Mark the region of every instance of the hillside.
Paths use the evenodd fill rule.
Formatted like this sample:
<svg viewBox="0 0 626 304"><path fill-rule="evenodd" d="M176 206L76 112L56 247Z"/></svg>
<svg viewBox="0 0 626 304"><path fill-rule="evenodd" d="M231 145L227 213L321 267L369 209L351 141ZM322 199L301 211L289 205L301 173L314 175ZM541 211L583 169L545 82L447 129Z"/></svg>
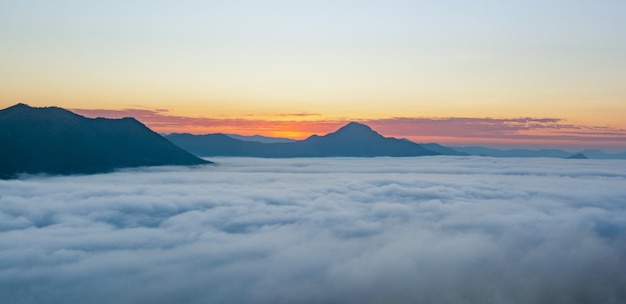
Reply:
<svg viewBox="0 0 626 304"><path fill-rule="evenodd" d="M133 118L113 119L98 118L92 119L84 117L58 107L34 108L24 104L19 104L0 111L0 177L5 178L12 177L20 173L38 173L61 174L92 173L107 172L116 168L167 165L192 165L209 163L198 158L174 145Z"/></svg>

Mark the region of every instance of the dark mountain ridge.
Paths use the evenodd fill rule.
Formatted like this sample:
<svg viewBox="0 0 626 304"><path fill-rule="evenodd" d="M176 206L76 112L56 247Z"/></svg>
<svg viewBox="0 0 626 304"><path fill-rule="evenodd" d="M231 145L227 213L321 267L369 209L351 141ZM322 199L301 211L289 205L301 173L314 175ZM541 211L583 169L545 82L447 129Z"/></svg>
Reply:
<svg viewBox="0 0 626 304"><path fill-rule="evenodd" d="M588 159L588 157L582 153L577 153L573 155L567 157L566 159Z"/></svg>
<svg viewBox="0 0 626 304"><path fill-rule="evenodd" d="M171 134L166 136L169 140L183 148L199 156L238 156L279 158L284 157L364 157L387 156L416 156L439 155L440 153L427 149L418 144L409 141L388 137L384 137L366 125L355 122L351 122L334 132L321 136L313 135L304 140L284 143L262 143L238 140L223 134L192 135L188 134Z"/></svg>
<svg viewBox="0 0 626 304"><path fill-rule="evenodd" d="M588 157L592 159L626 159L626 152L616 153L609 153L599 150L585 150L580 152L581 153Z"/></svg>
<svg viewBox="0 0 626 304"><path fill-rule="evenodd" d="M477 146L469 146L465 147L454 147L455 150L467 153L471 155L485 156L498 157L544 157L561 158L565 158L573 154L569 152L557 149L541 149L537 150L523 149L514 149L502 150L493 148L489 148Z"/></svg>
<svg viewBox="0 0 626 304"><path fill-rule="evenodd" d="M293 142L297 140L295 140L287 138L271 137L264 136L258 135L247 136L235 134L224 134L232 138L244 141L248 141L264 143L282 143Z"/></svg>
<svg viewBox="0 0 626 304"><path fill-rule="evenodd" d="M75 174L107 172L117 168L145 166L172 165L193 165L209 163L181 149L133 118L112 119L100 118L90 119L58 107L34 108L24 104L18 104L0 111L0 178L9 178L21 173Z"/></svg>

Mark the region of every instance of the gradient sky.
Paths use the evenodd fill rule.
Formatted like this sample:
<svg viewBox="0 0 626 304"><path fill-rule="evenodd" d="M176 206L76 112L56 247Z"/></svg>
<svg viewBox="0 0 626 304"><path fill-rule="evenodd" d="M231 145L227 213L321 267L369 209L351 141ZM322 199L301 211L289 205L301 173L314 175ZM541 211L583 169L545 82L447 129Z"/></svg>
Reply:
<svg viewBox="0 0 626 304"><path fill-rule="evenodd" d="M384 135L451 143L479 143L544 146L626 148L626 0L585 1L215 1L54 1L4 0L0 2L0 108L22 102L34 106L62 106L86 115L114 117L141 113L149 115L138 118L158 132L223 132L297 137L326 132L347 121L356 119L379 127Z"/></svg>

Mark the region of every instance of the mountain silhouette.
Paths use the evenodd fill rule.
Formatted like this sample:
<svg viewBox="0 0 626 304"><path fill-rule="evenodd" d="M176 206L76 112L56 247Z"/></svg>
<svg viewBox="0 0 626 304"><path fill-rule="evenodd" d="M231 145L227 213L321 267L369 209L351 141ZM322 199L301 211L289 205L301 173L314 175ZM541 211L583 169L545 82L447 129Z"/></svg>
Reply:
<svg viewBox="0 0 626 304"><path fill-rule="evenodd" d="M24 104L18 104L0 111L0 178L9 178L21 173L75 174L108 172L116 168L165 165L191 165L208 163L181 149L133 118L113 119L98 118L92 119L84 117L58 107L34 108Z"/></svg>
<svg viewBox="0 0 626 304"><path fill-rule="evenodd" d="M533 158L537 157L560 158L566 158L572 155L572 152L568 152L563 150L555 149L541 149L537 150L525 149L513 149L503 150L492 148L483 147L477 146L467 146L465 147L454 147L455 150L472 155L480 156L499 157L503 157L505 158L509 157L516 158Z"/></svg>
<svg viewBox="0 0 626 304"><path fill-rule="evenodd" d="M294 142L295 140L287 138L272 137L268 137L259 135L247 136L235 134L224 134L232 138L237 139L244 141L248 141L264 143L281 143Z"/></svg>
<svg viewBox="0 0 626 304"><path fill-rule="evenodd" d="M496 157L516 157L531 158L540 157L544 158L585 159L626 159L626 152L620 153L607 153L600 150L586 150L576 153L558 149L541 149L537 150L525 149L514 149L504 150L475 146L468 146L464 147L454 147L455 150L470 155ZM425 148L430 148L426 144Z"/></svg>
<svg viewBox="0 0 626 304"><path fill-rule="evenodd" d="M175 133L164 136L169 140L180 147L198 156L265 156L270 153L271 148L276 146L277 153L280 152L280 147L283 143L262 143L251 141L247 141L236 139L221 133L201 135L195 135L184 133Z"/></svg>
<svg viewBox="0 0 626 304"><path fill-rule="evenodd" d="M427 149L438 153L442 155L457 156L468 156L469 154L464 152L460 152L452 148L440 145L441 144L433 143L419 143L421 146Z"/></svg>
<svg viewBox="0 0 626 304"><path fill-rule="evenodd" d="M587 156L582 153L577 153L567 157L566 159L590 159Z"/></svg>
<svg viewBox="0 0 626 304"><path fill-rule="evenodd" d="M626 159L626 152L618 153L607 153L603 151L599 150L583 150L585 151L580 151L587 157L593 159Z"/></svg>
<svg viewBox="0 0 626 304"><path fill-rule="evenodd" d="M351 122L334 132L321 136L313 135L304 140L282 143L263 143L238 140L223 134L192 135L188 134L171 134L166 136L169 140L190 152L200 156L240 156L277 158L282 157L364 157L387 156L414 156L439 155L440 153L427 149L418 144L400 139L384 137L366 125L355 122Z"/></svg>

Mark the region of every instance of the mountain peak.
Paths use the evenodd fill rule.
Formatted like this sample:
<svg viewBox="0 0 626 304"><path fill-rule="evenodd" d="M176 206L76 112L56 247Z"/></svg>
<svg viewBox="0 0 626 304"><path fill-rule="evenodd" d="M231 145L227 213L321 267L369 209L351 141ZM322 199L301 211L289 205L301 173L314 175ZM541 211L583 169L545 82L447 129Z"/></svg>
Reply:
<svg viewBox="0 0 626 304"><path fill-rule="evenodd" d="M374 131L368 125L356 122L350 122L338 130L347 129L352 129L356 130L358 129L363 130L367 130Z"/></svg>
<svg viewBox="0 0 626 304"><path fill-rule="evenodd" d="M376 136L383 137L375 131L370 127L364 124L356 122L350 122L333 133L329 134L329 135L333 134L338 135L345 135L353 137L356 136Z"/></svg>
<svg viewBox="0 0 626 304"><path fill-rule="evenodd" d="M9 111L23 111L33 109L32 107L26 104L22 103L19 103L12 106L8 107L1 111L11 112Z"/></svg>
<svg viewBox="0 0 626 304"><path fill-rule="evenodd" d="M585 154L581 153L577 153L573 155L572 155L566 158L569 159L588 159L588 158Z"/></svg>
<svg viewBox="0 0 626 304"><path fill-rule="evenodd" d="M58 107L33 107L23 103L18 103L18 104L11 106L0 111L0 115L6 118L12 117L14 119L22 120L27 122L27 120L35 118L53 121L53 120L57 119L70 117L75 118L83 118L83 117L68 110Z"/></svg>
<svg viewBox="0 0 626 304"><path fill-rule="evenodd" d="M8 108L17 108L15 109L22 108L33 108L28 105L23 103L19 103L15 105Z"/></svg>

